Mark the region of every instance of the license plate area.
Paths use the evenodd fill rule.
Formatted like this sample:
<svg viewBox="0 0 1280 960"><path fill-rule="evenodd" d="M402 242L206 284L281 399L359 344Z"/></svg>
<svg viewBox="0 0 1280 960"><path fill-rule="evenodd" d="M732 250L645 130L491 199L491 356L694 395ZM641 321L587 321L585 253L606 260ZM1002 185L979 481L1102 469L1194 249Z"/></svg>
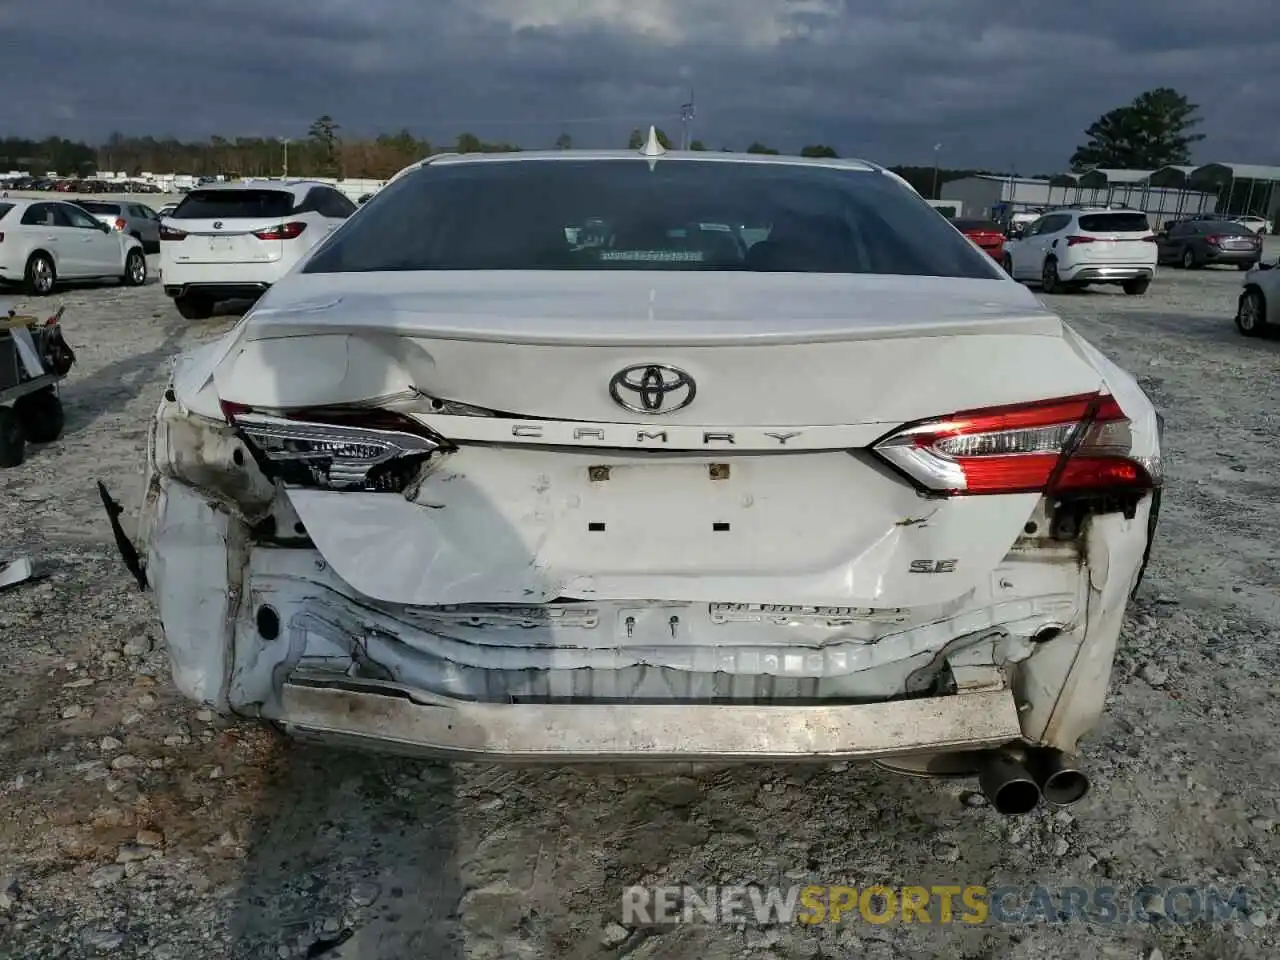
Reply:
<svg viewBox="0 0 1280 960"><path fill-rule="evenodd" d="M726 539L741 531L755 505L748 465L726 461L674 460L665 462L593 464L587 467L587 481L579 514L585 522L585 532L594 536L624 535L642 543L693 536L710 535Z"/></svg>
<svg viewBox="0 0 1280 960"><path fill-rule="evenodd" d="M913 487L871 468L844 450L732 456L724 454L622 456L604 452L465 446L426 475L414 498L421 527L404 531L405 542L429 544L435 562L479 567L495 578L526 579L531 571L572 571L556 588L561 595L592 599L595 580L642 575L653 578L647 600L673 598L671 579L746 576L755 579L781 571L801 580L861 556L893 552L901 518L936 513L938 509L924 510ZM809 595L788 581L779 583L777 600Z"/></svg>

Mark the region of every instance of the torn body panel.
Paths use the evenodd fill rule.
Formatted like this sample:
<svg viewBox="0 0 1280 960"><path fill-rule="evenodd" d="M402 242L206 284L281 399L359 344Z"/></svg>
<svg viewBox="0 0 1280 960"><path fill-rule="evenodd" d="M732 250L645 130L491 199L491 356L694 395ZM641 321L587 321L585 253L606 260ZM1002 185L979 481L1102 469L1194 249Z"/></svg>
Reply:
<svg viewBox="0 0 1280 960"><path fill-rule="evenodd" d="M467 446L450 455L426 475L412 498L293 489L287 495L325 558L360 592L387 602L419 605L497 602L547 602L557 598L748 602L893 607L945 602L966 593L999 562L1040 498L1035 494L928 502L902 481L846 451L727 457L642 457L587 451ZM950 567L912 568L915 561L950 562Z"/></svg>
<svg viewBox="0 0 1280 960"><path fill-rule="evenodd" d="M998 690L1016 705L1017 735L1027 742L1071 749L1100 712L1123 611L1125 577L1090 577L1090 563L1138 566L1125 525L1146 522L1142 511L1131 521L1106 518L1089 526L1084 557L1079 546L1026 536L980 583L960 598L914 608L611 600L576 602L434 606L398 605L370 598L344 580L314 547L252 543L248 525L219 502L165 476L152 500L149 569L169 644L176 682L185 695L224 711L268 718L333 738L367 738L350 697L401 698L404 689L431 703L432 717L474 704L684 706L719 704L765 705L803 712L819 706L918 702L963 726L970 709L954 698ZM924 735L893 749L863 741L852 728L839 727L846 741L823 740L818 756L875 756L951 748L974 732L951 728L931 744ZM473 752L475 728L461 745L437 742L448 723L432 721L430 742L410 743L418 709L398 703L397 749L446 755ZM655 741L652 756L707 756L703 737ZM304 695L305 716L290 713L300 701L295 683L343 691L328 698ZM536 753L526 737L512 755ZM209 577L210 570L227 570L224 583ZM318 719L323 704L341 713Z"/></svg>
<svg viewBox="0 0 1280 960"><path fill-rule="evenodd" d="M771 451L602 448L587 436L556 444L507 442L484 433L504 418L433 413L396 399L411 424L450 435L416 464L412 481L393 490L329 489L277 477L231 422L215 418L214 370L236 351L224 345L180 363L153 430L147 495L140 531L179 690L221 711L268 718L309 734L445 755L707 757L886 756L993 746L1013 740L1071 751L1101 710L1126 600L1142 566L1152 493L1066 502L1037 489L987 496L944 496L922 489L873 456L866 444L897 421L825 424L842 445ZM1110 372L1137 417L1132 450L1156 463L1160 450L1137 386ZM763 710L759 734L717 721L692 730L674 719L720 709ZM1086 346L1074 345L1062 384L1092 390L1101 380ZM703 433L779 432L757 422L682 426ZM367 409L387 408L362 390Z"/></svg>

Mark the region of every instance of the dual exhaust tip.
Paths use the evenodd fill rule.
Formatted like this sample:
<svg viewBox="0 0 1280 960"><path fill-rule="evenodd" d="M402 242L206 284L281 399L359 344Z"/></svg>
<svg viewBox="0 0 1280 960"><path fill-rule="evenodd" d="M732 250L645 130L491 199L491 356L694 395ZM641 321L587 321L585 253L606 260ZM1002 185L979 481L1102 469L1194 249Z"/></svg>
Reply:
<svg viewBox="0 0 1280 960"><path fill-rule="evenodd" d="M1022 815L1030 813L1043 801L1056 806L1068 806L1083 800L1090 788L1090 779L1076 764L1060 751L1048 749L1035 749L1026 751L1006 750L994 751L984 754L979 768L979 781L983 794L997 812L1006 815Z"/></svg>

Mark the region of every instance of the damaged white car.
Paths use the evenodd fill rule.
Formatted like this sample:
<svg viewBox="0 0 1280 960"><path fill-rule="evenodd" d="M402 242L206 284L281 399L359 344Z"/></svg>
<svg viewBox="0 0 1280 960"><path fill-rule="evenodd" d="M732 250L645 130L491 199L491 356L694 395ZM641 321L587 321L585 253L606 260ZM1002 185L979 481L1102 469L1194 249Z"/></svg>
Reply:
<svg viewBox="0 0 1280 960"><path fill-rule="evenodd" d="M977 773L997 810L1012 814L1081 798L1090 781L1070 758L1101 713L1124 609L1146 562L1160 491L1160 418L1139 387L971 244L891 172L855 161L665 151L653 140L641 151L435 156L395 179L261 299L225 338L179 359L154 421L142 513L132 542L106 489L102 492L128 564L155 596L179 690L219 712L267 719L300 736L440 756L525 761L874 759L909 773Z"/></svg>

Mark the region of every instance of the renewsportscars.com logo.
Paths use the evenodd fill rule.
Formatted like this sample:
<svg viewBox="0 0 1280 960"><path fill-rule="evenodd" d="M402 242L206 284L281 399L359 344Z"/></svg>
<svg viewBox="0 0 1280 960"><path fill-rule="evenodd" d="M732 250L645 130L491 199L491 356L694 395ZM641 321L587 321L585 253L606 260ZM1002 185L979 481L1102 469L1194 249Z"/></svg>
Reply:
<svg viewBox="0 0 1280 960"><path fill-rule="evenodd" d="M1110 886L992 886L980 885L884 886L805 885L788 887L689 886L627 887L622 894L622 924L628 926L670 923L838 924L847 922L937 924L1020 924L1085 922L1094 924L1227 922L1266 923L1267 915L1254 891L1241 886L1226 891L1214 886L1144 886L1127 893Z"/></svg>

